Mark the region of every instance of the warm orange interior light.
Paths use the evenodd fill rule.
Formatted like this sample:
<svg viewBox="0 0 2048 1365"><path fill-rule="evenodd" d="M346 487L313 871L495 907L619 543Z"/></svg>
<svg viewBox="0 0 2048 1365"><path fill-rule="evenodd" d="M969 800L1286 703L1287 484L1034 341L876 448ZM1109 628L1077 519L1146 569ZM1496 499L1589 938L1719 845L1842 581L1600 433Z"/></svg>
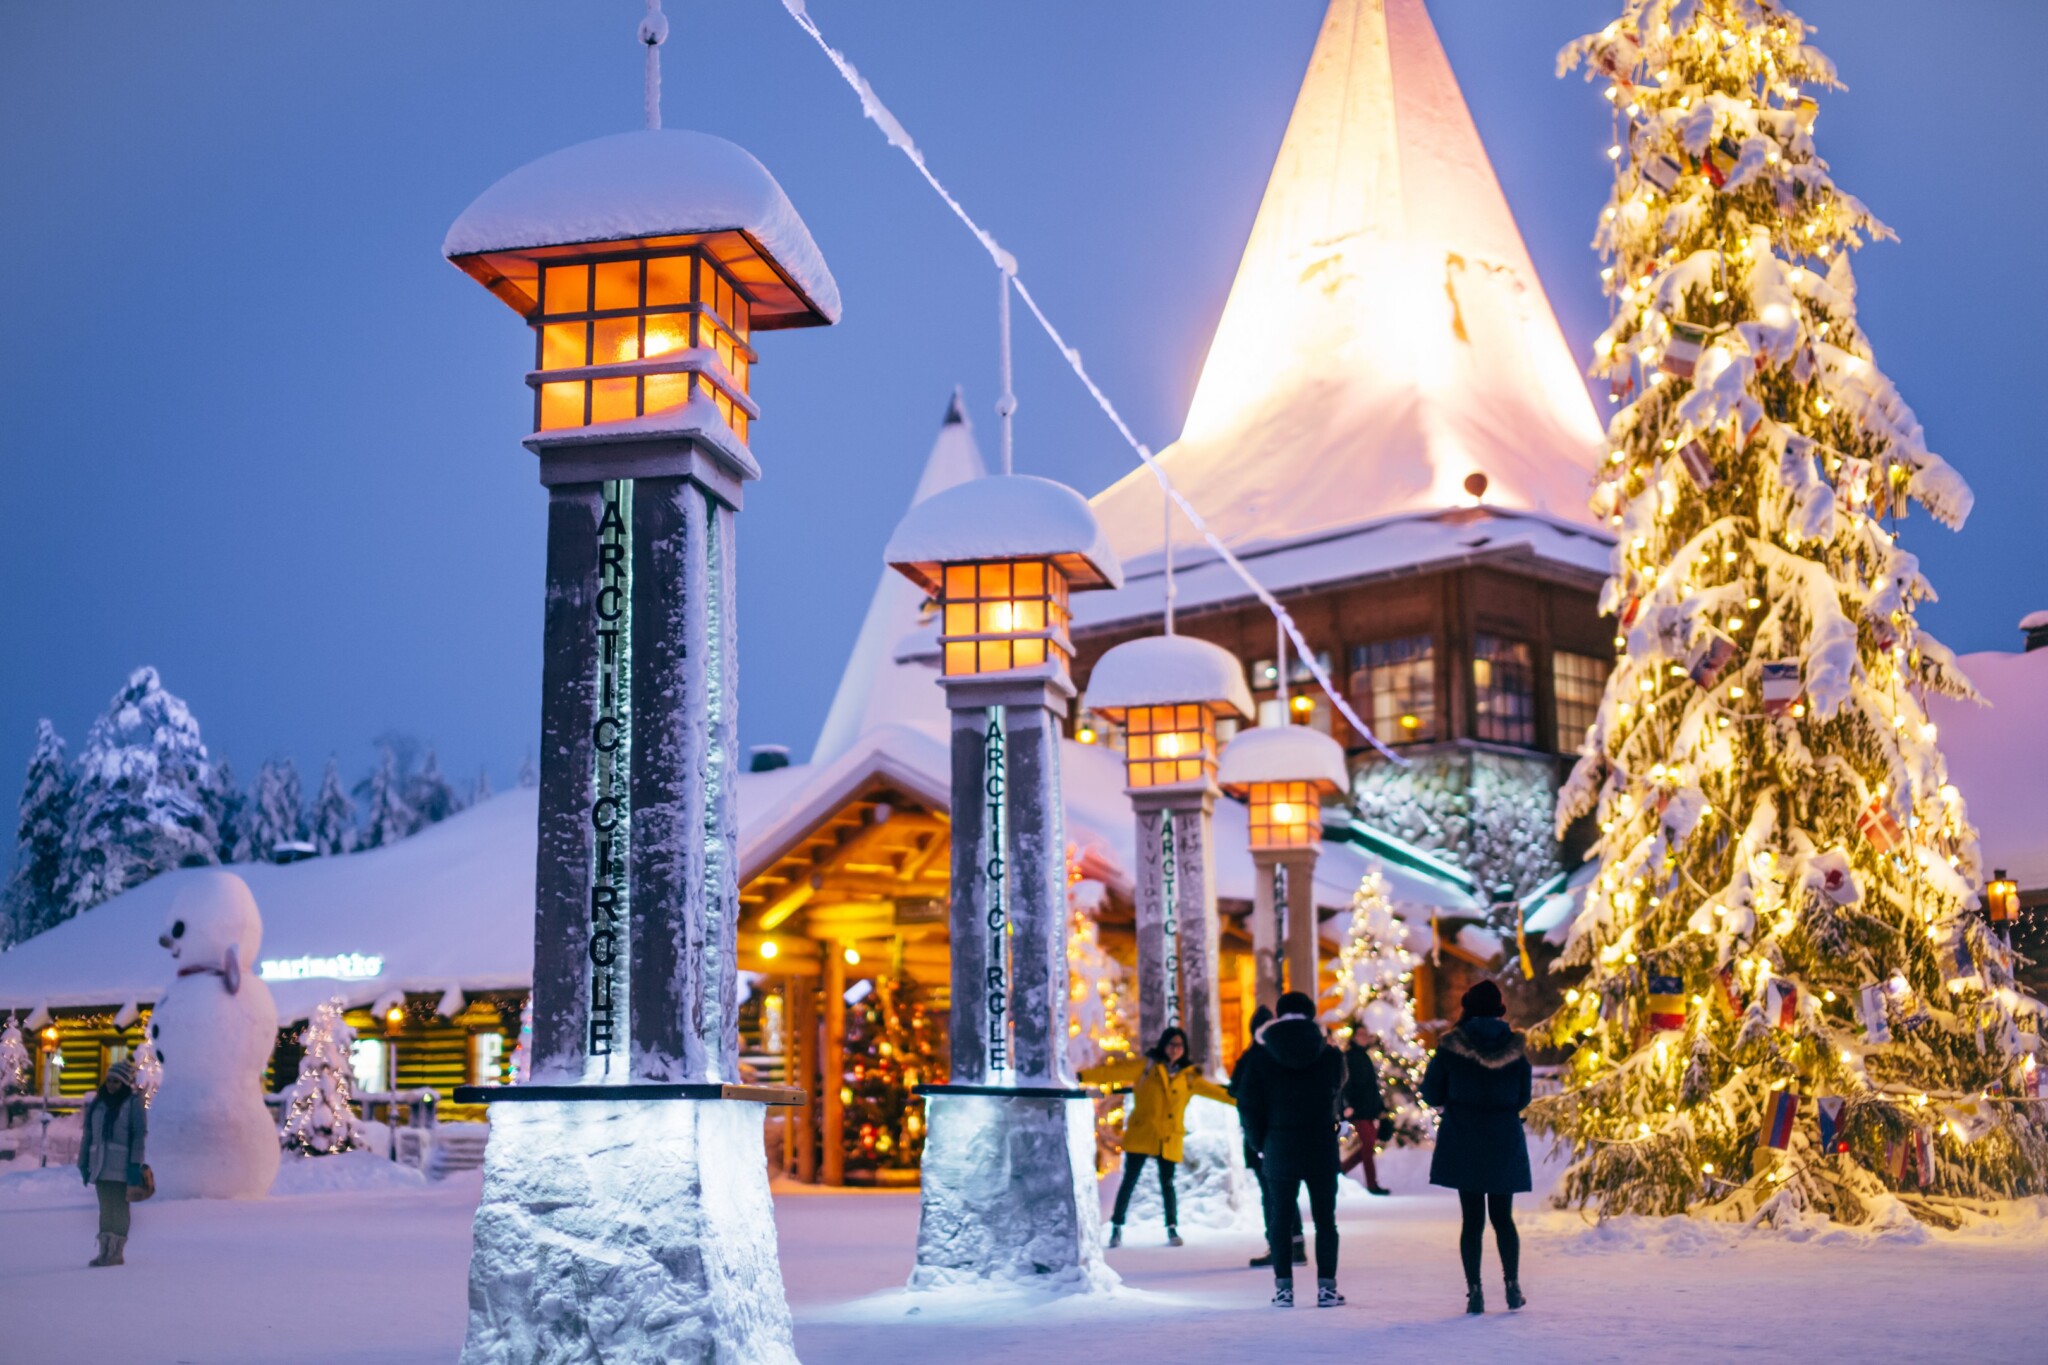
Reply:
<svg viewBox="0 0 2048 1365"><path fill-rule="evenodd" d="M1044 561L1001 561L946 565L942 575L940 642L947 676L1000 672L1054 663L1064 672L1072 652L1068 634L1068 588L1065 573Z"/></svg>

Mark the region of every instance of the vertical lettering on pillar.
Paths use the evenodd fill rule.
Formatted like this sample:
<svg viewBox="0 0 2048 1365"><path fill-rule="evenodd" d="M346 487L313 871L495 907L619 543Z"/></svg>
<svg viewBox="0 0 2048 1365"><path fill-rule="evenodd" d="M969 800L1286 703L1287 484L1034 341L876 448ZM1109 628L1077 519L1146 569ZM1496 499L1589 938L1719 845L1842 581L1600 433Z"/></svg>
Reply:
<svg viewBox="0 0 2048 1365"><path fill-rule="evenodd" d="M983 762L985 925L986 930L984 1012L987 1084L1006 1085L1013 1065L1010 1050L1009 987L1009 919L1005 841L1007 830L1007 757L1003 707L988 707Z"/></svg>
<svg viewBox="0 0 2048 1365"><path fill-rule="evenodd" d="M594 844L590 884L589 956L591 964L587 1081L610 1077L612 1056L629 1031L626 1022L630 957L628 952L631 754L632 482L620 479L603 484L603 511L598 530L599 584L596 600L597 636L590 821Z"/></svg>
<svg viewBox="0 0 2048 1365"><path fill-rule="evenodd" d="M1164 1027L1182 1026L1182 1006L1180 976L1180 941L1175 815L1171 807L1161 811L1159 860L1161 881L1162 919L1162 991L1164 1006Z"/></svg>
<svg viewBox="0 0 2048 1365"><path fill-rule="evenodd" d="M1286 862L1275 860L1272 871L1273 922L1274 932L1271 972L1276 986L1283 989L1291 988L1291 983L1286 981L1285 966L1289 941L1289 870Z"/></svg>

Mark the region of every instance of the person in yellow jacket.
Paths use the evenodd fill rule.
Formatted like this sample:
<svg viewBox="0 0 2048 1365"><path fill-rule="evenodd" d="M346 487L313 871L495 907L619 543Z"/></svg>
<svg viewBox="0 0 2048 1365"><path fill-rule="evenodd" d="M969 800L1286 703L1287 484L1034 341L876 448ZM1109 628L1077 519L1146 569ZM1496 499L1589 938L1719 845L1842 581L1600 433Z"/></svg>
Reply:
<svg viewBox="0 0 2048 1365"><path fill-rule="evenodd" d="M1123 1141L1125 1164L1115 1201L1109 1247L1120 1247L1123 1226L1133 1191L1148 1157L1157 1162L1169 1246L1184 1245L1177 1231L1177 1204L1174 1173L1183 1156L1186 1105L1197 1094L1228 1104L1236 1104L1227 1090L1205 1078L1189 1060L1186 1035L1179 1027L1168 1027L1143 1058L1109 1062L1079 1072L1081 1082L1097 1085L1133 1085L1134 1093L1127 1114Z"/></svg>

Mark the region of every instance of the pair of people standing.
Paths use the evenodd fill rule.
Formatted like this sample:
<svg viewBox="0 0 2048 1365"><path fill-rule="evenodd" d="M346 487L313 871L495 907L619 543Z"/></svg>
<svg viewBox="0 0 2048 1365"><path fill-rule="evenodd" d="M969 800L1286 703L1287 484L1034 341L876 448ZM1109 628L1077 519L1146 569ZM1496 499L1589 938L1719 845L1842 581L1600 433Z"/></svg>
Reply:
<svg viewBox="0 0 2048 1365"><path fill-rule="evenodd" d="M1080 1071L1079 1080L1090 1085L1133 1085L1134 1092L1124 1131L1125 1164L1114 1205L1108 1246L1120 1247L1129 1204L1147 1160L1157 1163L1168 1245L1177 1247L1185 1244L1177 1231L1176 1167L1183 1160L1187 1106L1196 1094L1227 1103L1235 1103L1230 1093L1209 1080L1190 1062L1186 1035L1179 1027L1168 1027L1143 1058L1109 1062Z"/></svg>

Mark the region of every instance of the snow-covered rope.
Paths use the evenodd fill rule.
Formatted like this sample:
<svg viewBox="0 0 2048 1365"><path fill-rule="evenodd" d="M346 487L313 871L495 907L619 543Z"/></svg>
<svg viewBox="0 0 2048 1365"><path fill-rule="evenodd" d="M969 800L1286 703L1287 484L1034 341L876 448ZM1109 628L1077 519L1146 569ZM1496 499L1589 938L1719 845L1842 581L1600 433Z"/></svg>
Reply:
<svg viewBox="0 0 2048 1365"><path fill-rule="evenodd" d="M827 41L802 0L780 0L784 8L801 29L815 41L859 99L865 116L881 130L888 142L902 152L934 191L991 255L1008 285L1013 286L1060 354L1132 450L1157 479L1165 493L1214 552L1274 616L1285 636L1294 643L1298 656L1336 711L1384 757L1405 767L1408 761L1381 742L1335 686L1326 669L1308 646L1291 614L1213 531L1164 470L1149 447L1138 439L1114 404L1086 370L1078 350L1067 343L1017 272L1017 259L980 225L932 172L916 142L845 55Z"/></svg>
<svg viewBox="0 0 2048 1365"><path fill-rule="evenodd" d="M999 390L996 407L1000 423L1001 453L1001 471L1006 477L1014 473L1014 428L1013 419L1017 406L1013 382L1012 349L1012 328L1010 294L1011 269L1003 268L999 261Z"/></svg>
<svg viewBox="0 0 2048 1365"><path fill-rule="evenodd" d="M660 0L647 0L647 12L640 23L637 36L645 48L643 103L645 127L656 132L662 128L661 107L661 77L659 49L668 35L668 23L661 9Z"/></svg>

